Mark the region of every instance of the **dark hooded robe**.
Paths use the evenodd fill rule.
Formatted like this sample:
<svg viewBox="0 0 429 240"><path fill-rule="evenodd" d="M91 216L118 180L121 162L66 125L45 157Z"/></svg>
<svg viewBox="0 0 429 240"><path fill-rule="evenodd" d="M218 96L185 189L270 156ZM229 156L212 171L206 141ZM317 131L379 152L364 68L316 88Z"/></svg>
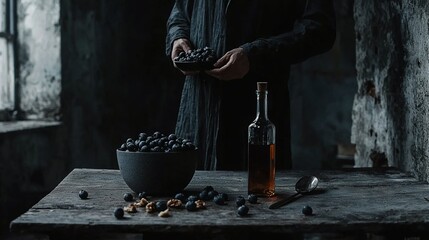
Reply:
<svg viewBox="0 0 429 240"><path fill-rule="evenodd" d="M256 86L258 81L268 81L268 117L276 127L276 169L291 169L290 130L290 120L288 84L290 65L327 51L331 48L335 40L336 33L334 8L331 0L176 0L167 23L166 54L170 58L173 41L180 38L188 38L194 49L207 46L215 50L217 57L222 57L227 51L239 47L243 48L249 59L250 69L244 78L227 81L215 79L202 72L196 75L186 76L183 87L176 128L176 135L192 140L199 149L200 157L198 169L211 170L245 170L247 166L247 135L248 125L256 118Z"/></svg>

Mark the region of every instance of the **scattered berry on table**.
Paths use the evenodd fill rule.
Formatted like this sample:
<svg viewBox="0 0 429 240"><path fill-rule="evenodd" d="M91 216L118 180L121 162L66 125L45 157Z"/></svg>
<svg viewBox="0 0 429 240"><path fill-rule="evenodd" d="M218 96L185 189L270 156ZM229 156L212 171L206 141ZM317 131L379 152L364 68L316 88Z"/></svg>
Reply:
<svg viewBox="0 0 429 240"><path fill-rule="evenodd" d="M202 190L206 190L208 192L212 191L215 189L210 185L207 186L203 188L205 189Z"/></svg>
<svg viewBox="0 0 429 240"><path fill-rule="evenodd" d="M125 193L123 197L125 201L129 202L134 200L134 196L130 193Z"/></svg>
<svg viewBox="0 0 429 240"><path fill-rule="evenodd" d="M257 195L253 194L249 194L248 197L248 202L252 204L256 204L258 199Z"/></svg>
<svg viewBox="0 0 429 240"><path fill-rule="evenodd" d="M248 206L244 205L242 205L238 207L237 211L238 215L243 216L247 215L249 210Z"/></svg>
<svg viewBox="0 0 429 240"><path fill-rule="evenodd" d="M222 197L224 201L228 201L229 199L229 197L227 193L219 193L218 195Z"/></svg>
<svg viewBox="0 0 429 240"><path fill-rule="evenodd" d="M236 203L236 204L238 207L244 205L245 203L245 198L241 196L239 196L238 198L237 196Z"/></svg>
<svg viewBox="0 0 429 240"><path fill-rule="evenodd" d="M209 191L208 194L208 198L209 200L213 200L216 195L217 197L218 193L216 190L211 190L213 191Z"/></svg>
<svg viewBox="0 0 429 240"><path fill-rule="evenodd" d="M163 211L167 209L168 208L167 203L167 201L163 200L159 200L161 201L157 201L155 207L156 205L156 210L160 212L161 211Z"/></svg>
<svg viewBox="0 0 429 240"><path fill-rule="evenodd" d="M187 196L186 198L185 194L181 193L177 193L174 198L177 199L179 199L182 203L186 203L187 201Z"/></svg>
<svg viewBox="0 0 429 240"><path fill-rule="evenodd" d="M204 190L199 193L199 198L202 200L209 200L209 192L206 190Z"/></svg>
<svg viewBox="0 0 429 240"><path fill-rule="evenodd" d="M225 205L225 202L224 198L220 195L216 195L213 200L216 204L221 205Z"/></svg>
<svg viewBox="0 0 429 240"><path fill-rule="evenodd" d="M302 210L302 213L307 216L311 215L313 214L313 210L312 209L309 205L305 205Z"/></svg>
<svg viewBox="0 0 429 240"><path fill-rule="evenodd" d="M140 192L138 195L138 199L147 198L147 196L146 192Z"/></svg>
<svg viewBox="0 0 429 240"><path fill-rule="evenodd" d="M79 197L82 199L87 199L88 197L88 192L84 190L80 190L79 193Z"/></svg>
<svg viewBox="0 0 429 240"><path fill-rule="evenodd" d="M187 199L187 201L194 201L194 202L198 200L200 198L198 196L194 195L190 195Z"/></svg>
<svg viewBox="0 0 429 240"><path fill-rule="evenodd" d="M124 212L123 208L116 208L114 212L114 216L118 219L122 219L124 216Z"/></svg>
<svg viewBox="0 0 429 240"><path fill-rule="evenodd" d="M187 203L186 201L185 208L189 211L196 211L197 209L197 207L195 201L188 201Z"/></svg>

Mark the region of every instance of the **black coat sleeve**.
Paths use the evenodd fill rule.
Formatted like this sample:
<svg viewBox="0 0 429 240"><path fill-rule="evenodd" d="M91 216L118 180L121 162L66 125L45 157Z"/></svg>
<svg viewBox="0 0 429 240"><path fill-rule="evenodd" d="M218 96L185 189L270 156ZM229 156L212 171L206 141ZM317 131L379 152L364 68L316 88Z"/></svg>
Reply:
<svg viewBox="0 0 429 240"><path fill-rule="evenodd" d="M167 21L167 25L166 48L166 55L169 56L171 55L172 43L176 40L180 38L185 38L190 39L190 21L192 13L193 1L191 0L176 0L169 17Z"/></svg>
<svg viewBox="0 0 429 240"><path fill-rule="evenodd" d="M332 0L307 0L303 14L296 21L292 31L283 33L279 35L266 38L260 38L252 42L246 43L241 46L247 54L251 63L253 59L263 58L266 59L282 59L291 64L300 62L312 56L323 53L331 49L336 37L336 24L335 13Z"/></svg>

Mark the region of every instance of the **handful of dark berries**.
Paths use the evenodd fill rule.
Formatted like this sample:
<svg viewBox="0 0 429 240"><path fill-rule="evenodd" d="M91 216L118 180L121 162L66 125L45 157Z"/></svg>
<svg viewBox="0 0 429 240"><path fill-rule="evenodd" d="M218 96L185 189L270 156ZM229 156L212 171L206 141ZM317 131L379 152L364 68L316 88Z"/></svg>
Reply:
<svg viewBox="0 0 429 240"><path fill-rule="evenodd" d="M181 52L178 56L174 58L174 62L178 68L184 71L196 71L209 70L213 68L213 65L217 60L215 53L213 49L208 47L193 49L186 52Z"/></svg>
<svg viewBox="0 0 429 240"><path fill-rule="evenodd" d="M193 142L191 140L175 136L177 134L172 134L166 135L158 131L157 131L152 134L140 133L136 139L128 138L118 149L119 151L140 152L174 152L191 151L197 149Z"/></svg>

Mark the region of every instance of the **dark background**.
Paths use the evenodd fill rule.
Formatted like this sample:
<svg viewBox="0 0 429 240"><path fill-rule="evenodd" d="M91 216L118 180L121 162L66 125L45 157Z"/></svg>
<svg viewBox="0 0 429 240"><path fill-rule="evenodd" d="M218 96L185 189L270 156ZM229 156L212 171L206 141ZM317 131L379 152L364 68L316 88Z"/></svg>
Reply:
<svg viewBox="0 0 429 240"><path fill-rule="evenodd" d="M173 68L169 59L164 53L165 24L174 1L146 1L132 0L116 1L94 0L61 0L61 47L62 63L61 126L15 132L0 135L0 211L2 235L7 235L9 222L28 209L50 191L74 168L104 168L117 169L115 150L126 138L137 135L141 131L152 132L156 130L168 133L173 133L183 80L183 75ZM316 169L341 167L336 158L338 144L350 144L351 110L356 87L354 43L353 1L336 0L338 28L337 40L332 50L293 67L290 84L291 94L292 143L293 167L297 169L311 168Z"/></svg>

